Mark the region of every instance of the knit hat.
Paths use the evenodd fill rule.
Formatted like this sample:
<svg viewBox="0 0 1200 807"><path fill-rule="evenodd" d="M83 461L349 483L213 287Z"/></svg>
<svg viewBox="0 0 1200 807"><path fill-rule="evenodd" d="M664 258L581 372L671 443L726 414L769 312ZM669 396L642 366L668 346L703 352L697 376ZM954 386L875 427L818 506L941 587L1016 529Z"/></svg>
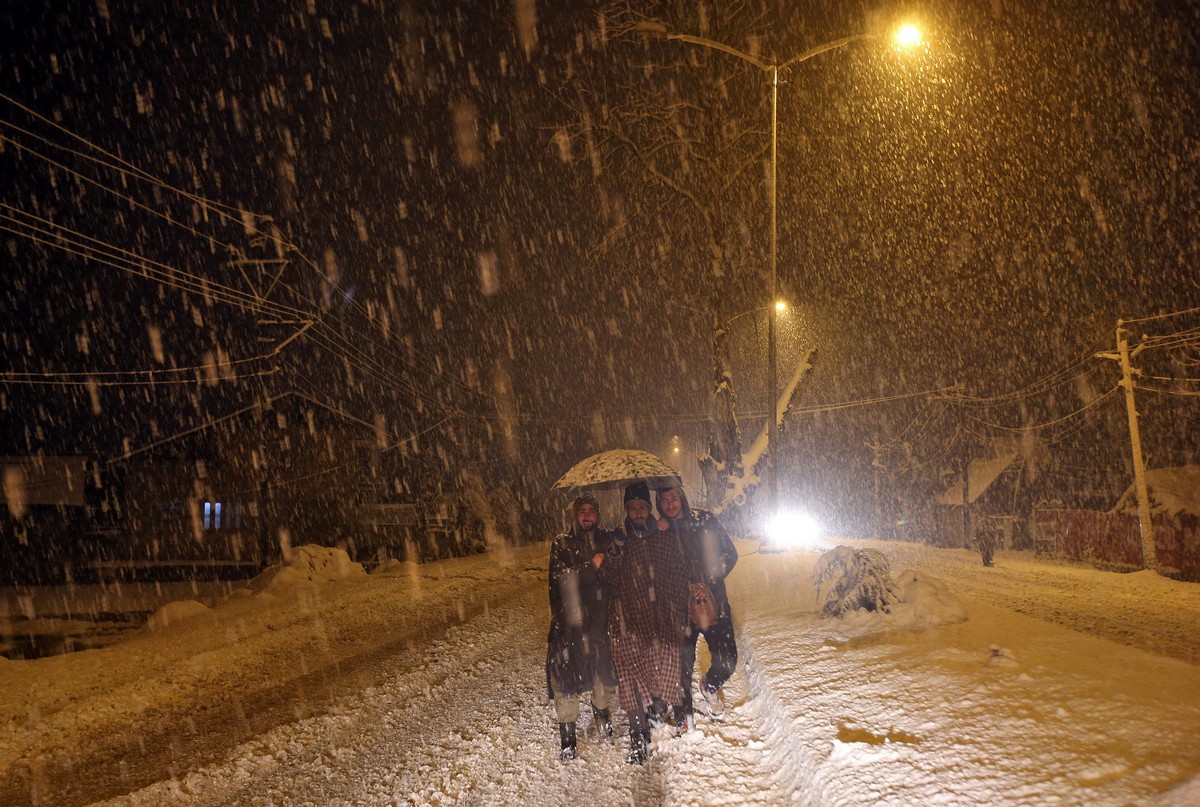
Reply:
<svg viewBox="0 0 1200 807"><path fill-rule="evenodd" d="M648 484L642 480L629 485L625 488L624 495L624 504L627 505L630 501L637 500L641 500L645 502L649 505L651 500Z"/></svg>

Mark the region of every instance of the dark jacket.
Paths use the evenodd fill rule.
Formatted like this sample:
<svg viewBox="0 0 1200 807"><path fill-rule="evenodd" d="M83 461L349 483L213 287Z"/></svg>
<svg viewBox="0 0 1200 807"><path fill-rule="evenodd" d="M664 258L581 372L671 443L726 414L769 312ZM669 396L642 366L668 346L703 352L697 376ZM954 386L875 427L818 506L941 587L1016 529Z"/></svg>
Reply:
<svg viewBox="0 0 1200 807"><path fill-rule="evenodd" d="M612 541L611 533L598 528L589 533L581 532L576 525L570 532L558 535L552 542L549 558L549 595L551 619L547 642L547 694L552 698L551 681L555 681L562 695L576 695L591 691L596 677L611 686L617 683L607 632L608 608L607 588L602 582L592 561L593 555L607 551Z"/></svg>
<svg viewBox="0 0 1200 807"><path fill-rule="evenodd" d="M680 517L670 521L674 532L678 535L688 570L689 583L700 582L706 584L712 593L720 617L731 612L724 580L735 566L738 559L738 553L730 537L717 517L710 512L691 508L682 489L675 488L681 499L683 507Z"/></svg>

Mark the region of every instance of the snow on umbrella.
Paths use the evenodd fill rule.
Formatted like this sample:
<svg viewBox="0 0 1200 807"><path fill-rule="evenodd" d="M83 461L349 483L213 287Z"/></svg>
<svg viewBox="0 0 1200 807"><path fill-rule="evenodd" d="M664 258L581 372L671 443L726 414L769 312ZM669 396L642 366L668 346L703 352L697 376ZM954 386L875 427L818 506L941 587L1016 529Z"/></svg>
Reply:
<svg viewBox="0 0 1200 807"><path fill-rule="evenodd" d="M640 450L621 449L602 452L588 457L578 463L565 473L552 487L557 490L618 488L635 481L644 480L653 488L680 484L680 474L654 454Z"/></svg>

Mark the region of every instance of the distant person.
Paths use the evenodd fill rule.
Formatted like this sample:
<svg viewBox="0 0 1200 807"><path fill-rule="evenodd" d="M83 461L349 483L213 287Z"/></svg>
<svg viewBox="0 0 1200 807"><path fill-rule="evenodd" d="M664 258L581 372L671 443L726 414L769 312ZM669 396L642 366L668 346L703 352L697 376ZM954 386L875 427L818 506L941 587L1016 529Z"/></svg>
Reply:
<svg viewBox="0 0 1200 807"><path fill-rule="evenodd" d="M630 749L627 762L640 765L648 759L651 721L662 722L669 707L681 707L680 662L688 627L687 604L687 572L679 543L660 530L657 521L651 518L649 487L642 481L625 488L624 499L627 516L607 552L596 560L602 578L610 584L609 633L616 670L621 683L619 693L622 709L629 715Z"/></svg>
<svg viewBox="0 0 1200 807"><path fill-rule="evenodd" d="M717 719L725 712L719 691L736 669L738 655L725 579L737 562L738 554L728 534L717 517L709 511L691 509L681 486L662 488L657 491L657 508L669 525L671 534L677 536L686 563L690 597L698 601L709 600L712 605L699 624L691 618L688 635L683 644L681 660L681 683L683 702L674 715L677 728L685 732L694 725L692 681L698 637L704 636L711 655L711 665L699 681L705 712Z"/></svg>
<svg viewBox="0 0 1200 807"><path fill-rule="evenodd" d="M553 539L549 559L549 595L551 619L547 642L546 668L548 697L553 699L560 733L560 760L572 760L577 756L576 724L579 716L581 695L590 691L593 723L599 738L610 741L614 737L609 708L617 699L617 681L607 632L608 598L593 559L608 551L612 534L599 528L600 509L597 499L583 494L572 502L572 528Z"/></svg>
<svg viewBox="0 0 1200 807"><path fill-rule="evenodd" d="M989 568L994 566L995 535L996 535L994 526L990 524L986 524L976 529L976 539L981 553L982 565Z"/></svg>

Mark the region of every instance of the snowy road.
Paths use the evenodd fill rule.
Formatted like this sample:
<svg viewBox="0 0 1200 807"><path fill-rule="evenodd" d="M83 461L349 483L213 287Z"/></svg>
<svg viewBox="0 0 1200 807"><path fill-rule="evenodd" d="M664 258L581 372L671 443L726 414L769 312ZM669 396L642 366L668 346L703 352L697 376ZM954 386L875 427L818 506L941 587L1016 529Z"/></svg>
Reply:
<svg viewBox="0 0 1200 807"><path fill-rule="evenodd" d="M226 762L106 803L115 805L342 804L566 804L582 793L593 804L784 803L789 788L771 785L779 769L779 749L768 755L755 709L733 709L727 722L703 724L687 738L656 736L657 753L644 769L625 764L624 716L618 716L616 744L598 742L583 725L579 760L565 765L557 759L557 733L545 695L543 671L547 622L544 582L538 579L501 607L486 608L429 645L411 669L391 675L384 682L339 701L331 714L281 726L233 750ZM746 701L744 688L734 685L728 693L731 706ZM746 781L759 782L755 793L747 793Z"/></svg>
<svg viewBox="0 0 1200 807"><path fill-rule="evenodd" d="M906 545L878 545L900 568L934 569L966 606L969 622L938 619L955 608L935 606L920 624L875 614L830 620L817 617L812 550L764 556L741 542L742 559L730 580L743 658L726 691L726 720L704 721L685 738L656 737L654 754L645 768L625 765L624 717L617 713L618 741L610 746L588 737L585 716L578 761L559 763L552 710L544 696L545 546L534 546L372 575L281 578L157 631L144 631L111 648L0 666L0 803L149 805L658 804L965 804L1200 804L1200 667L1168 656L1194 653L1200 587L1145 575L1123 575L1001 554L997 568L979 572L970 553ZM1112 625L1139 623L1137 633L1106 639ZM1042 619L1016 612L1041 608Z"/></svg>

